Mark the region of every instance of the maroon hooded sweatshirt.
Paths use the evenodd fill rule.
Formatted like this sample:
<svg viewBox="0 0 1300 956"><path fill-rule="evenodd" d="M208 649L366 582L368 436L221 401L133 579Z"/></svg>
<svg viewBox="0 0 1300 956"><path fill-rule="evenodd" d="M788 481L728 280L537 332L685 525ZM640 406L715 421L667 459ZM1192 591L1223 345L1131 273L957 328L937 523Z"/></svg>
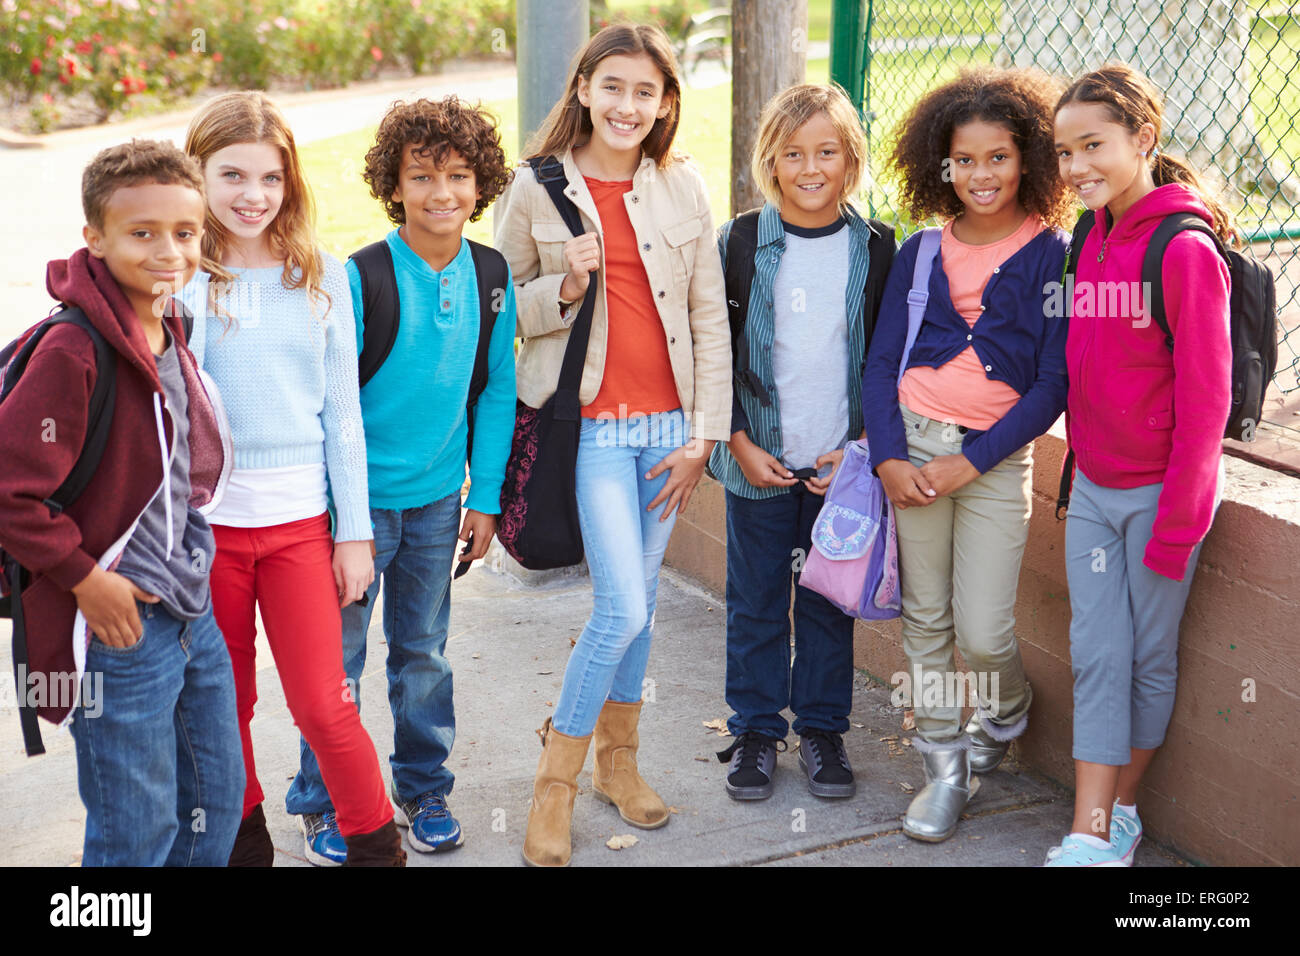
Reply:
<svg viewBox="0 0 1300 956"><path fill-rule="evenodd" d="M67 260L52 260L47 267L47 288L54 298L82 310L116 353L116 397L109 437L100 463L82 496L56 516L43 503L72 471L85 439L89 404L97 373L94 344L84 330L65 324L48 331L12 392L0 406L0 430L6 451L0 463L0 545L32 574L22 594L31 675L58 675L76 673L79 687L89 635L70 589L86 578L96 564L112 569L143 512L163 484L175 433L150 347L138 317L104 262L82 248ZM215 385L200 372L187 346L180 317L166 318L187 388L191 469L191 505L201 508L213 506L228 475L230 456L229 434ZM41 707L38 715L55 723L66 722L72 707Z"/></svg>

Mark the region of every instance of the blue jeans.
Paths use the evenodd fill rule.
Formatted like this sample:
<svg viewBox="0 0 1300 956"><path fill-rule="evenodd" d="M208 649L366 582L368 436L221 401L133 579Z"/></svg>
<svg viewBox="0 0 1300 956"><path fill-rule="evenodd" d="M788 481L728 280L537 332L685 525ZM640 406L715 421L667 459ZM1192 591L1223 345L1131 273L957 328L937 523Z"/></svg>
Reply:
<svg viewBox="0 0 1300 956"><path fill-rule="evenodd" d="M818 729L840 733L848 731L852 699L854 621L819 594L803 587L794 587L794 629L796 652L792 670L790 655L790 606L792 578L797 586L796 559L809 555L812 529L825 499L796 484L786 493L766 499L749 499L727 492L727 582L726 701L734 712L727 725L734 737L749 731L784 739L789 725L781 712L788 706L795 715L794 732Z"/></svg>
<svg viewBox="0 0 1300 956"><path fill-rule="evenodd" d="M640 702L651 642L659 570L677 513L662 521L663 503L650 513L645 509L667 482L668 471L648 481L645 474L687 440L685 419L679 410L614 421L586 419L582 421L576 475L577 504L584 547L593 587L593 611L570 656L552 722L560 733L580 737L592 734L605 701Z"/></svg>
<svg viewBox="0 0 1300 956"><path fill-rule="evenodd" d="M86 694L74 713L71 729L76 747L79 792L88 812L82 866L226 866L240 822L245 779L232 668L225 642L210 610L194 621L178 620L158 604L138 604L144 635L129 648L112 648L92 638L87 651L85 687L94 688L94 701Z"/></svg>
<svg viewBox="0 0 1300 956"><path fill-rule="evenodd" d="M399 510L371 509L375 546L375 579L367 592L370 601L364 607L353 603L342 610L343 667L356 704L360 708L359 681L365 665L367 632L381 583L383 587L383 628L387 645L387 676L388 696L394 723L394 748L389 760L398 797L407 801L431 790L445 796L453 787L454 775L445 765L453 745L455 733L452 670L444 654L450 618L450 578L460 524L461 497L458 492L423 507ZM326 812L332 808L314 753L303 739L300 744L300 770L287 793L286 808L291 815Z"/></svg>

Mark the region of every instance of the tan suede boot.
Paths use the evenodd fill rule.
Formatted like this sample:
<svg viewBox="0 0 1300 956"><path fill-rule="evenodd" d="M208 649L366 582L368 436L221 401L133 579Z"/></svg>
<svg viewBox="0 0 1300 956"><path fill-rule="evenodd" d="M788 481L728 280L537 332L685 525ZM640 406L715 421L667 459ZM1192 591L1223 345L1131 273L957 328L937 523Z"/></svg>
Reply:
<svg viewBox="0 0 1300 956"><path fill-rule="evenodd" d="M536 775L522 854L526 865L563 867L569 865L571 853L570 826L573 806L577 791L577 778L584 765L592 735L573 737L555 731L548 716L541 731L543 750Z"/></svg>
<svg viewBox="0 0 1300 956"><path fill-rule="evenodd" d="M639 745L638 725L642 702L619 702L606 700L598 720L594 734L594 753L593 792L598 799L617 808L623 821L638 828L651 829L662 827L668 822L670 814L663 801L639 774L636 756Z"/></svg>

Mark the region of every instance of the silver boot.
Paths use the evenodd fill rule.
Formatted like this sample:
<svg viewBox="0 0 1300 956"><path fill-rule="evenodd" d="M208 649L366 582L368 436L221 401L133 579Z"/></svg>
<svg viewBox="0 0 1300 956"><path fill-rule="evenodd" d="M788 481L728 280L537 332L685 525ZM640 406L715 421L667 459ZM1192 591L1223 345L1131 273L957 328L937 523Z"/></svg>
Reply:
<svg viewBox="0 0 1300 956"><path fill-rule="evenodd" d="M930 743L917 736L914 741L916 749L923 755L927 784L911 803L904 818L903 830L908 837L927 842L940 842L952 835L962 812L970 799L978 789L979 779L971 777L969 756L970 740L965 737L946 743Z"/></svg>
<svg viewBox="0 0 1300 956"><path fill-rule="evenodd" d="M972 714L965 728L970 741L970 768L973 773L982 774L991 772L998 767L1008 752L1011 741L1020 736L1027 727L1027 712L1010 725L1000 726L992 723L987 714L978 708Z"/></svg>

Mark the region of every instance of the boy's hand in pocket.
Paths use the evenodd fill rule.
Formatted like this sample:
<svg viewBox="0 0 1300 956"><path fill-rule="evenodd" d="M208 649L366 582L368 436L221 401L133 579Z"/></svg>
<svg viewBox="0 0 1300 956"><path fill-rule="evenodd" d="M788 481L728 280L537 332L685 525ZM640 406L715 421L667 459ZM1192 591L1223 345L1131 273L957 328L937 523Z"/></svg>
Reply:
<svg viewBox="0 0 1300 956"><path fill-rule="evenodd" d="M160 597L144 591L124 576L96 566L86 578L71 589L78 606L86 621L88 632L109 647L124 648L133 646L143 634L143 628L136 605L137 601L148 603L159 603Z"/></svg>

